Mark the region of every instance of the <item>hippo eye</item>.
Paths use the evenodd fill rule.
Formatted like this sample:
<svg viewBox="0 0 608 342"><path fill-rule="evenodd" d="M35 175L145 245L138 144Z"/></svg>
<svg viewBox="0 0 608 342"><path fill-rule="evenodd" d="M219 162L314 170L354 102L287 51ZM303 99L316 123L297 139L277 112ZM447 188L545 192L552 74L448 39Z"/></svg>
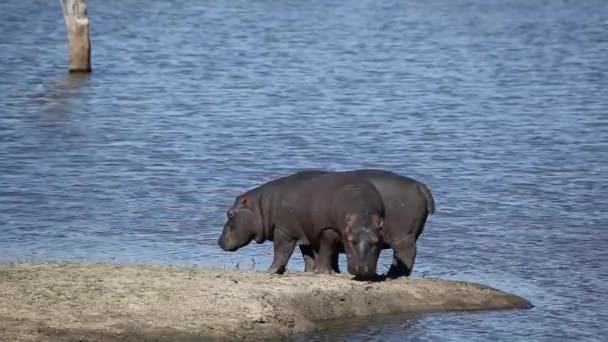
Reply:
<svg viewBox="0 0 608 342"><path fill-rule="evenodd" d="M227 211L227 217L230 219L235 217L235 211L232 209L231 209Z"/></svg>

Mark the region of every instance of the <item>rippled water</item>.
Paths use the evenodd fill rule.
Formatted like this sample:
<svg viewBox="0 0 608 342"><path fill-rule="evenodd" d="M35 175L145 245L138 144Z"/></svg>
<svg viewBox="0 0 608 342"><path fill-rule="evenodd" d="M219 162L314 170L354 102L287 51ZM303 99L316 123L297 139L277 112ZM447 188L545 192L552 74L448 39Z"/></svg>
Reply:
<svg viewBox="0 0 608 342"><path fill-rule="evenodd" d="M270 263L271 244L250 245L236 253L223 253L216 244L226 209L238 193L263 182L303 168L347 169L369 167L389 169L424 181L434 193L438 208L421 237L414 275L477 281L525 296L536 306L532 310L365 318L332 323L333 329L302 338L315 340L450 341L553 341L558 340L599 341L608 334L606 301L608 278L608 4L604 1L306 1L266 1L184 2L131 0L127 1L90 1L93 74L85 76L68 76L65 32L58 2L8 1L0 3L0 260L93 260L182 264L265 269ZM289 268L302 270L302 259L296 252ZM390 254L383 252L380 269L387 269Z"/></svg>

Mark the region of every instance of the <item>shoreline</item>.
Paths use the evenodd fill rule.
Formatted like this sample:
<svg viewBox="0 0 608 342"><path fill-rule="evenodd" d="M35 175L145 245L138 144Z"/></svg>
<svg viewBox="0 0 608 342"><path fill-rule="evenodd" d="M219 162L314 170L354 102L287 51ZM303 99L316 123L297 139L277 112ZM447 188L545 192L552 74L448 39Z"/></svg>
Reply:
<svg viewBox="0 0 608 342"><path fill-rule="evenodd" d="M257 271L235 271L213 268L83 262L51 262L47 263L0 263L0 335L12 341L153 341L216 339L248 340L286 336L314 331L319 321L377 314L510 309L523 309L532 307L531 303L521 297L476 283L415 277L377 282L354 281L349 274L323 275L299 272L288 272L283 275L272 275Z"/></svg>

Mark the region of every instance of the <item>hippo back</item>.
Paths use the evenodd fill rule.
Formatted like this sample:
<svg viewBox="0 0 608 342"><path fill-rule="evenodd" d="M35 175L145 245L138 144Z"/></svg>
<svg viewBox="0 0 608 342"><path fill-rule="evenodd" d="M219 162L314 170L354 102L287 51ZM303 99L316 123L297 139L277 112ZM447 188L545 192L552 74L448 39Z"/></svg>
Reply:
<svg viewBox="0 0 608 342"><path fill-rule="evenodd" d="M414 179L390 171L374 169L359 169L361 170L347 171L345 173L362 177L372 182L380 194L384 203L386 212L385 225L386 240L389 241L400 238L405 234L416 234L416 240L422 232L428 215L433 214L435 210L435 206L433 196L427 187L422 183Z"/></svg>
<svg viewBox="0 0 608 342"><path fill-rule="evenodd" d="M264 228L263 237L268 240L273 240L273 231L278 225L287 230L296 230L298 228L290 223L292 210L295 206L295 202L299 195L305 188L305 184L309 181L328 172L317 170L306 170L297 172L293 174L272 180L246 192L245 194L256 198L259 204L261 214ZM298 231L288 231L287 233L295 237L302 234ZM257 239L258 242L263 239Z"/></svg>
<svg viewBox="0 0 608 342"><path fill-rule="evenodd" d="M335 219L342 216L336 212L342 213L348 210L360 210L372 212L379 212L383 218L385 210L384 204L380 195L373 183L365 178L340 172L326 172L326 174L316 177L312 180L306 183L306 187L298 198L297 205L302 220L306 225L315 226L322 229L330 225L336 225L338 222L322 222L330 218ZM338 211L333 213L334 215L328 215L328 211Z"/></svg>

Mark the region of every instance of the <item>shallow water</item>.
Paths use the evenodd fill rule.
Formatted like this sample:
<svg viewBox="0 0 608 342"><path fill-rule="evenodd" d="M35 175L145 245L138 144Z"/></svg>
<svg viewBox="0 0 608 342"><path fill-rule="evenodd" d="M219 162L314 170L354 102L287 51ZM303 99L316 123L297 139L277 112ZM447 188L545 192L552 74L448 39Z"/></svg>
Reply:
<svg viewBox="0 0 608 342"><path fill-rule="evenodd" d="M250 245L235 253L223 253L216 244L226 209L238 193L273 178L304 168L347 169L370 167L390 169L427 183L437 200L437 214L431 217L421 238L414 274L480 282L527 297L536 307L525 311L392 316L332 323L334 328L299 340L466 341L546 341L565 340L598 341L608 333L606 298L608 275L608 4L603 1L378 1L186 2L132 0L90 3L93 74L68 77L65 31L58 2L1 2L0 8L0 260L89 260L160 263L265 269L270 264L271 244ZM304 268L297 252L289 265L292 270ZM390 254L383 252L380 269L387 269Z"/></svg>

